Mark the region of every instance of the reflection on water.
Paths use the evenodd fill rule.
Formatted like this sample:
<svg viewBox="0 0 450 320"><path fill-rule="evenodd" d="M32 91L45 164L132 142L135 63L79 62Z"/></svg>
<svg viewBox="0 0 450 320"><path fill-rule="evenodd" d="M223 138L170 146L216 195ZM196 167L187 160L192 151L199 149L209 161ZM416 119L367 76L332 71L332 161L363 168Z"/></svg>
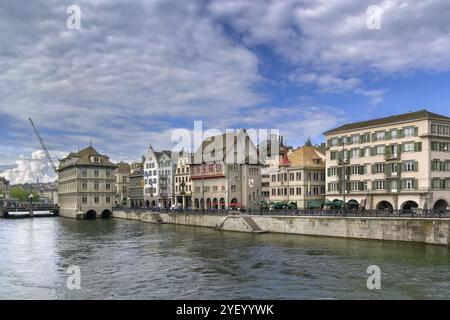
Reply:
<svg viewBox="0 0 450 320"><path fill-rule="evenodd" d="M170 225L156 225L118 219L90 221L80 221L62 218L42 218L18 220L0 220L0 298L25 299L311 299L413 299L417 298L436 299L450 298L450 247L432 245L273 234L258 235L233 232L221 232L210 229ZM381 290L369 291L366 286L366 267L374 264L380 266L382 274ZM65 285L68 275L65 271L70 264L81 267L81 290L68 290Z"/></svg>

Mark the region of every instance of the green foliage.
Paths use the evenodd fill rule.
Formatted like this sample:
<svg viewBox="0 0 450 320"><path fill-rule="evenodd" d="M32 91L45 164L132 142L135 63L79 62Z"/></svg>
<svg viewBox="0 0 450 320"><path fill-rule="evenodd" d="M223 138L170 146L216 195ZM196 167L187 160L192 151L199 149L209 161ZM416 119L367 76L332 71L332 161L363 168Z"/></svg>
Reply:
<svg viewBox="0 0 450 320"><path fill-rule="evenodd" d="M10 197L13 198L19 199L19 201L24 202L29 202L29 198L28 198L30 194L33 194L33 202L37 202L39 199L39 195L35 192L26 191L22 188L18 186L13 186L15 187L12 187L9 193Z"/></svg>

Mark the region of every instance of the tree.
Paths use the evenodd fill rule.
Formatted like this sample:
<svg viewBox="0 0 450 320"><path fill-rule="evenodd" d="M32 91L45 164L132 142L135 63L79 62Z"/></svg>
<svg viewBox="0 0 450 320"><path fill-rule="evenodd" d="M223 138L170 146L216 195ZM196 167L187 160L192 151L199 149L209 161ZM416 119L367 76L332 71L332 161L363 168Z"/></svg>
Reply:
<svg viewBox="0 0 450 320"><path fill-rule="evenodd" d="M29 198L28 198L30 194L33 194L33 200L31 201L35 202L39 201L39 195L35 192L25 191L22 187L18 186L13 186L15 187L12 187L9 193L10 197L12 198L19 199L19 201L24 202L29 202Z"/></svg>

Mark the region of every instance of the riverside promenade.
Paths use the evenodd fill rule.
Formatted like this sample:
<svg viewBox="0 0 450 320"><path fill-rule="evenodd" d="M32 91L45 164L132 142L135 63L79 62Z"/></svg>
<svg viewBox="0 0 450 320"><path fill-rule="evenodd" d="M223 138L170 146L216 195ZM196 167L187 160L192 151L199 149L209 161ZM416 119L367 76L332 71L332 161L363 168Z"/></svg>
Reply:
<svg viewBox="0 0 450 320"><path fill-rule="evenodd" d="M283 213L257 212L260 214L252 214L236 212L200 212L196 211L184 212L121 208L116 208L113 212L113 217L118 218L136 220L149 223L187 225L192 226L213 228L217 230L257 233L277 233L362 239L400 241L424 243L450 246L450 216L446 213L402 214L390 214L371 212L362 213L358 212L334 213L320 213L302 214L302 212L294 213Z"/></svg>

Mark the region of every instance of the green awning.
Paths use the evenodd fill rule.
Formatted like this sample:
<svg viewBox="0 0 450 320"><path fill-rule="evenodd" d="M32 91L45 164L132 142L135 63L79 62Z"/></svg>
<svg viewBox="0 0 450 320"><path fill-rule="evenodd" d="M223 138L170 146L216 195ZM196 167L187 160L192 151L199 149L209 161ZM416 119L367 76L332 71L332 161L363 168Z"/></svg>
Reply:
<svg viewBox="0 0 450 320"><path fill-rule="evenodd" d="M309 200L307 203L307 208L310 209L320 208L324 202L322 199L316 199L312 200Z"/></svg>

